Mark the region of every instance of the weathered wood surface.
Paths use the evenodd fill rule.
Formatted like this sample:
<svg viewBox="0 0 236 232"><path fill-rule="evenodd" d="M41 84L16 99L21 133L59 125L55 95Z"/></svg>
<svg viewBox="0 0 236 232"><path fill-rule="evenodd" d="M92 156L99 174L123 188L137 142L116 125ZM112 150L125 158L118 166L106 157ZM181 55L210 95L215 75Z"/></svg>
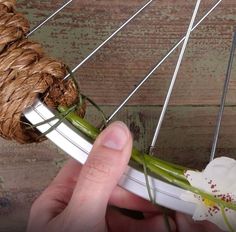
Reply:
<svg viewBox="0 0 236 232"><path fill-rule="evenodd" d="M157 145L156 153L161 157L194 167L201 167L208 161L219 101L225 75L232 35L233 27L236 23L236 5L235 0L225 0L192 36L171 102ZM194 6L194 1L163 1L156 1L117 36L90 60L77 71L82 90L103 107L105 111L109 114L114 108L134 87L163 56L176 41L184 34ZM72 67L77 64L142 5L146 2L139 0L126 1L122 0L107 0L95 1L75 0L73 4L64 11L46 26L34 34L32 38L43 43L48 53L63 60ZM1 147L0 156L0 175L3 180L0 197L0 232L24 231L30 206L33 200L47 185L59 170L60 165L58 161L66 159L65 155L49 142L36 145L21 145L0 140ZM134 134L137 146L141 149L146 149L150 143L163 101L178 54L179 48L158 70L129 104L116 118L127 122ZM235 106L236 98L236 72L234 64L233 73L218 147L217 155L229 154L236 158L236 110ZM20 0L18 4L18 9L27 15L34 26L62 4L59 0L48 1ZM200 15L202 15L215 1L207 0L201 5ZM87 116L94 122L98 121L98 116L92 108Z"/></svg>
<svg viewBox="0 0 236 232"><path fill-rule="evenodd" d="M100 104L117 104L148 72L166 53L173 44L184 35L194 7L194 1L184 1L156 1L118 35L79 70L78 75L80 79L81 85L88 95L92 97ZM233 27L236 19L236 9L234 0L225 0L206 20L193 34L179 76L171 104L218 104L227 62ZM134 0L128 2L123 0L119 1L77 1L62 14L44 28L35 34L33 38L42 41L49 52L60 58L73 67L77 64L142 5L146 1ZM153 105L162 104L176 61L179 49L161 67L152 77L150 81L143 87L138 95L132 100L131 104ZM34 25L50 13L49 9L59 6L59 1L52 1L52 4L44 2L22 1L21 7L26 8L25 13L30 13L29 17ZM228 101L233 104L236 100L235 83L235 78L232 78ZM207 0L202 5L199 15L201 16L217 1ZM99 88L94 88L98 82L100 83Z"/></svg>

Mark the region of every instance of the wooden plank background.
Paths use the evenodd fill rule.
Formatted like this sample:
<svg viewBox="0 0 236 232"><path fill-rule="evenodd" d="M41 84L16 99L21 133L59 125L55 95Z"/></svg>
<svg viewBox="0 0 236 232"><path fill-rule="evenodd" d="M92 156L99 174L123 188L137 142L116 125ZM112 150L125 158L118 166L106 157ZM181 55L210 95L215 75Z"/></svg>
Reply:
<svg viewBox="0 0 236 232"><path fill-rule="evenodd" d="M203 167L209 159L210 150L219 102L223 85L232 37L233 28L236 24L236 5L235 0L224 0L219 6L192 35L171 101L155 152L160 157L193 167ZM185 32L192 13L195 1L180 0L176 1L166 0L156 1L90 60L81 67L77 74L83 92L92 98L109 114L178 40ZM72 4L53 20L33 35L32 39L42 42L49 55L56 57L73 67L87 55L142 5L147 1L141 0L99 0L74 0ZM35 198L47 185L59 170L62 161L68 159L66 155L48 141L41 144L26 145L22 146L11 141L0 140L1 149L0 154L0 176L2 180L0 195L0 232L17 231L24 231L30 206ZM139 92L117 116L116 119L123 120L129 125L134 134L135 144L141 149L146 150L150 144L154 130L175 65L180 48L165 62ZM235 62L217 151L217 155L228 155L236 158L236 90L236 73ZM18 9L26 15L31 22L32 27L36 25L63 3L58 0L45 1L27 0L18 0ZM204 0L201 6L199 17L203 15L217 0ZM95 110L89 107L88 118L95 123L100 120Z"/></svg>

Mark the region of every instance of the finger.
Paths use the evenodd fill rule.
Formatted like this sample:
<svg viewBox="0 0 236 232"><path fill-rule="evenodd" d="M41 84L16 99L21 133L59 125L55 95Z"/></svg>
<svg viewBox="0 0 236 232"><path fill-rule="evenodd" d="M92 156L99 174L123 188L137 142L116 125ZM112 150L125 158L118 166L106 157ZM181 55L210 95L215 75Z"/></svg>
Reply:
<svg viewBox="0 0 236 232"><path fill-rule="evenodd" d="M155 205L154 206L151 202L144 199L132 193L131 193L124 189L118 186L117 186L112 193L109 202L110 205L113 205L119 208L123 208L131 210L139 211L145 213L151 214L154 213L158 213L162 212L161 208L159 206Z"/></svg>
<svg viewBox="0 0 236 232"><path fill-rule="evenodd" d="M104 221L108 201L113 190L124 172L130 158L132 146L132 137L126 125L120 122L117 122L112 124L102 132L96 141L87 161L82 169L73 195L66 212L67 214L68 221L73 224L74 223L75 228L79 226L81 230L87 226L91 227L99 222ZM78 213L80 216L80 221L78 221ZM76 225L77 222L81 225ZM88 228L84 230L89 230Z"/></svg>
<svg viewBox="0 0 236 232"><path fill-rule="evenodd" d="M81 165L77 161L70 159L64 166L52 182L37 199L32 206L29 219L28 228L29 231L33 231L37 228L40 228L40 225L44 225L48 223L52 218L61 213L68 203L71 197L78 178L79 173L81 169Z"/></svg>
<svg viewBox="0 0 236 232"><path fill-rule="evenodd" d="M37 200L40 204L39 203L40 207L38 208L43 208L47 204L47 207L50 207L50 204L48 204L50 201L54 201L57 200L63 202L61 201L68 203L70 199L78 179L79 174L82 167L82 165L73 159L70 159L59 172L49 186L48 186Z"/></svg>
<svg viewBox="0 0 236 232"><path fill-rule="evenodd" d="M67 162L54 179L51 185L57 184L64 185L72 184L73 185L77 182L80 171L82 167L82 165L77 161L73 159L69 159Z"/></svg>
<svg viewBox="0 0 236 232"><path fill-rule="evenodd" d="M110 208L107 213L107 217L106 215L108 227L110 231L117 232L123 231L132 232L137 232L135 231L144 232L152 232L156 231L161 232L168 232L168 229L164 220L164 219L163 215L158 215L154 216L151 218L141 220L137 220L124 215L117 210L113 208ZM176 227L174 221L170 218L168 218L171 229L171 231L175 231Z"/></svg>

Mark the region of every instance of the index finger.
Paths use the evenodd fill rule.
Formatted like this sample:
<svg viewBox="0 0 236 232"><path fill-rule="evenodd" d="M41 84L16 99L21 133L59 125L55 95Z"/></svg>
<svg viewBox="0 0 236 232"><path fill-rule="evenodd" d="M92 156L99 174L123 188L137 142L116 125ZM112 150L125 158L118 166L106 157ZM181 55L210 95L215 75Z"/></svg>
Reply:
<svg viewBox="0 0 236 232"><path fill-rule="evenodd" d="M80 171L82 167L82 165L77 161L71 158L67 162L64 166L59 172L52 182L51 185L55 185L53 184L60 185L66 185L71 184L73 183L75 185L77 181Z"/></svg>

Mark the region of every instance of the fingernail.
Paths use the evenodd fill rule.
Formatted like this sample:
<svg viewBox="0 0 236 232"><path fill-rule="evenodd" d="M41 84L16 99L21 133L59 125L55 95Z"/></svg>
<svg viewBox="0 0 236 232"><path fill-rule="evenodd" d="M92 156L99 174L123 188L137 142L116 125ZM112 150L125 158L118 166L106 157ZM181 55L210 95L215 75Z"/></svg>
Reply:
<svg viewBox="0 0 236 232"><path fill-rule="evenodd" d="M108 148L115 150L123 150L126 144L129 137L129 130L127 126L122 122L116 122L112 124L103 132L105 133L102 139L102 145Z"/></svg>
<svg viewBox="0 0 236 232"><path fill-rule="evenodd" d="M174 221L173 220L169 220L170 226L170 230L173 232L177 231L176 230L176 225Z"/></svg>
<svg viewBox="0 0 236 232"><path fill-rule="evenodd" d="M176 225L174 221L173 222L173 218L172 220L169 216L167 220L168 220L168 225L166 224L167 222L165 222L165 230L163 231L167 231L170 232L168 231L175 232L176 230Z"/></svg>

